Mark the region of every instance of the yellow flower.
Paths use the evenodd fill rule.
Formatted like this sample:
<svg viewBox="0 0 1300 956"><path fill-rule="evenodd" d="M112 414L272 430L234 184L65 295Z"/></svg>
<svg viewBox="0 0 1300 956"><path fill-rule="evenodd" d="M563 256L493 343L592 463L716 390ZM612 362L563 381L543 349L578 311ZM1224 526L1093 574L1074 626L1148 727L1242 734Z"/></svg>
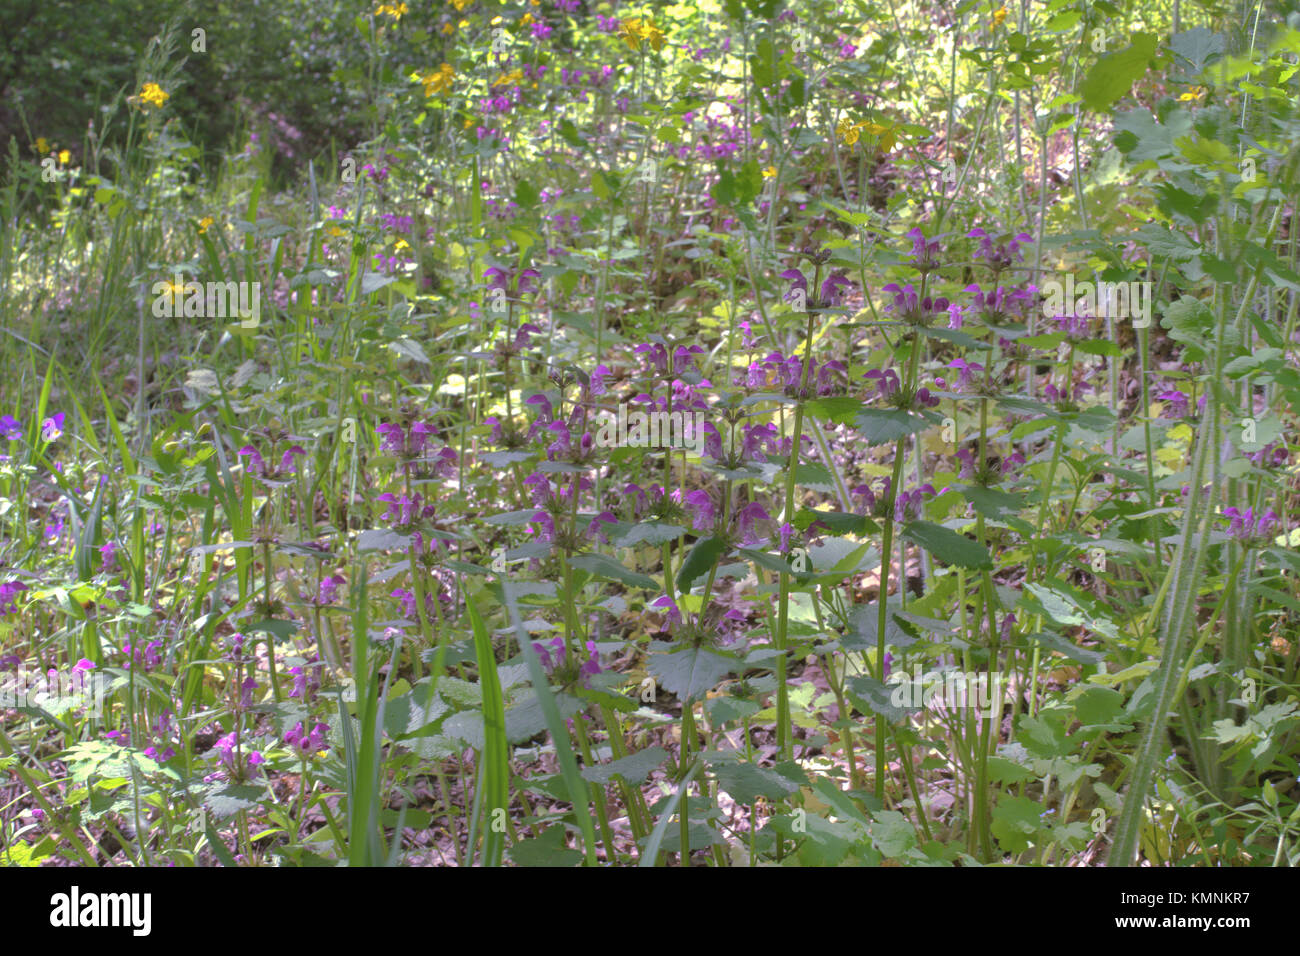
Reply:
<svg viewBox="0 0 1300 956"><path fill-rule="evenodd" d="M47 140L43 137L38 137L35 142L35 149L38 154L43 155L50 151L50 146Z"/></svg>
<svg viewBox="0 0 1300 956"><path fill-rule="evenodd" d="M993 13L994 26L1001 26L1007 17L1007 9L1005 4Z"/></svg>
<svg viewBox="0 0 1300 956"><path fill-rule="evenodd" d="M446 23L442 28L442 33L445 35L452 35L455 31L455 27L450 23Z"/></svg>
<svg viewBox="0 0 1300 956"><path fill-rule="evenodd" d="M213 217L208 216L200 220L198 231L200 235L205 234L209 227L213 224L214 220Z"/></svg>
<svg viewBox="0 0 1300 956"><path fill-rule="evenodd" d="M896 134L894 128L871 122L868 122L862 125L865 132L874 137L879 137L881 149L886 152L890 151L896 143Z"/></svg>
<svg viewBox="0 0 1300 956"><path fill-rule="evenodd" d="M493 87L498 87L512 85L516 85L522 82L524 78L524 74L521 68L516 69L504 74L492 83Z"/></svg>
<svg viewBox="0 0 1300 956"><path fill-rule="evenodd" d="M841 142L845 145L851 146L857 144L862 128L866 125L861 123L855 124L845 117L837 124L836 133Z"/></svg>
<svg viewBox="0 0 1300 956"><path fill-rule="evenodd" d="M526 27L534 22L534 18L531 13L527 13L520 19L520 27Z"/></svg>
<svg viewBox="0 0 1300 956"><path fill-rule="evenodd" d="M896 133L894 128L869 121L854 123L844 117L837 126L836 131L838 137L844 145L852 146L856 144L863 133L873 137L879 137L879 144L881 149L886 152L892 149L896 142Z"/></svg>
<svg viewBox="0 0 1300 956"><path fill-rule="evenodd" d="M777 171L774 166L770 166L762 170L762 175L764 179L777 177Z"/></svg>
<svg viewBox="0 0 1300 956"><path fill-rule="evenodd" d="M148 81L138 95L139 99L160 109L171 96L156 83Z"/></svg>
<svg viewBox="0 0 1300 956"><path fill-rule="evenodd" d="M423 84L424 97L428 98L449 90L455 77L455 70L448 64L444 62L436 71L432 71L422 74L416 73L412 75L412 79Z"/></svg>
<svg viewBox="0 0 1300 956"><path fill-rule="evenodd" d="M398 238L395 242L394 247L395 251L399 252L404 250L408 250L411 248L408 242L404 239Z"/></svg>
<svg viewBox="0 0 1300 956"><path fill-rule="evenodd" d="M641 49L643 41L648 41L655 51L661 50L665 40L665 34L648 18L633 18L622 21L620 36L632 51L637 51Z"/></svg>
<svg viewBox="0 0 1300 956"><path fill-rule="evenodd" d="M462 12L469 4L472 0L450 0L451 4L455 7L458 12Z"/></svg>
<svg viewBox="0 0 1300 956"><path fill-rule="evenodd" d="M58 152L58 160L60 165L67 165L71 159L71 154L69 150L65 149Z"/></svg>
<svg viewBox="0 0 1300 956"><path fill-rule="evenodd" d="M1196 101L1206 93L1205 87L1195 86L1179 96L1179 101L1184 102Z"/></svg>
<svg viewBox="0 0 1300 956"><path fill-rule="evenodd" d="M408 4L401 2L396 4L381 4L375 11L376 16L383 14L391 17L395 20L400 20L403 15L409 12Z"/></svg>

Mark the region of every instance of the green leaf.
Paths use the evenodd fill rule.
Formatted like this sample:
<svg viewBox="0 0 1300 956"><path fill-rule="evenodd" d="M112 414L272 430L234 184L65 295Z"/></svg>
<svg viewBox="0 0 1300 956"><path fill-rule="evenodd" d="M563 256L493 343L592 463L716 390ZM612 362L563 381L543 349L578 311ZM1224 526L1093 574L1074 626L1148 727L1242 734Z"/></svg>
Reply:
<svg viewBox="0 0 1300 956"><path fill-rule="evenodd" d="M646 844L638 865L642 867L653 867L655 863L667 832L670 820L678 804L687 792L690 784L704 765L696 758L691 768L667 802Z"/></svg>
<svg viewBox="0 0 1300 956"><path fill-rule="evenodd" d="M841 641L842 646L848 650L859 651L875 648L877 644L877 634L879 623L879 602L873 602L869 604L855 606L849 616L848 627ZM912 644L916 641L900 627L893 614L895 604L886 608L885 643L901 648Z"/></svg>
<svg viewBox="0 0 1300 956"><path fill-rule="evenodd" d="M666 750L659 746L654 746L606 764L584 768L581 775L591 783L609 784L617 774L630 785L637 786L644 782L653 770L661 766L668 755Z"/></svg>
<svg viewBox="0 0 1300 956"><path fill-rule="evenodd" d="M561 825L552 825L546 829L537 837L520 840L507 851L507 855L514 864L521 867L575 867L583 861L583 855L579 851L568 848L565 843L565 827Z"/></svg>
<svg viewBox="0 0 1300 956"><path fill-rule="evenodd" d="M222 819L232 816L242 810L249 810L259 805L268 796L264 789L249 785L229 785L220 789L210 792L204 800L204 804L215 818Z"/></svg>
<svg viewBox="0 0 1300 956"><path fill-rule="evenodd" d="M361 295L367 295L379 290L396 281L396 277L370 271L365 271L361 278Z"/></svg>
<svg viewBox="0 0 1300 956"><path fill-rule="evenodd" d="M1027 640L1036 642L1051 650L1058 651L1071 659L1084 664L1097 664L1105 659L1105 655L1089 649L1076 646L1071 641L1060 635L1050 632L1038 632L1028 636Z"/></svg>
<svg viewBox="0 0 1300 956"><path fill-rule="evenodd" d="M481 859L482 865L494 867L499 865L505 844L505 832L493 825L494 818L509 810L509 746L507 740L503 697L490 635L474 602L470 600L466 605L473 633L483 704L484 745L480 753L480 788L476 796L476 803L481 802L484 822L484 844Z"/></svg>
<svg viewBox="0 0 1300 956"><path fill-rule="evenodd" d="M715 536L710 536L697 540L678 571L676 586L678 592L684 594L689 592L693 583L713 566L725 550L726 544L723 539Z"/></svg>
<svg viewBox="0 0 1300 956"><path fill-rule="evenodd" d="M895 701L905 693L903 685L888 685L868 675L848 678L845 682L849 697L861 710L873 712L891 723L899 722L918 709Z"/></svg>
<svg viewBox="0 0 1300 956"><path fill-rule="evenodd" d="M914 827L904 814L897 811L882 811L873 813L874 821L869 829L873 846L888 858L900 857L917 845L917 835Z"/></svg>
<svg viewBox="0 0 1300 956"><path fill-rule="evenodd" d="M836 424L847 425L851 424L857 416L868 410L861 401L847 396L831 396L815 399L807 403L806 411L818 420L829 420Z"/></svg>
<svg viewBox="0 0 1300 956"><path fill-rule="evenodd" d="M868 446L876 446L908 436L925 428L927 424L925 419L902 410L865 409L854 418L854 425L857 430L857 437Z"/></svg>
<svg viewBox="0 0 1300 956"><path fill-rule="evenodd" d="M516 184L515 195L515 200L518 205L526 209L535 206L539 199L539 192L535 186L530 182L526 180L521 180Z"/></svg>
<svg viewBox="0 0 1300 956"><path fill-rule="evenodd" d="M663 522L651 521L628 526L626 531L616 538L618 545L625 547L631 547L638 544L657 546L676 539L686 533L686 528L677 525Z"/></svg>
<svg viewBox="0 0 1300 956"><path fill-rule="evenodd" d="M1157 223L1149 223L1138 229L1131 238L1145 246L1153 256L1170 258L1176 261L1182 262L1191 260L1199 251L1198 247L1184 235Z"/></svg>
<svg viewBox="0 0 1300 956"><path fill-rule="evenodd" d="M992 832L1003 850L1010 853L1019 853L1028 849L1031 844L1030 837L1042 827L1041 815L1044 811L1042 804L1030 798L1003 794L993 812Z"/></svg>
<svg viewBox="0 0 1300 956"><path fill-rule="evenodd" d="M993 563L987 549L979 543L940 525L924 521L913 521L904 527L903 536L918 544L935 557L948 564L967 568L982 569L991 568Z"/></svg>
<svg viewBox="0 0 1300 956"><path fill-rule="evenodd" d="M1174 53L1190 64L1189 75L1193 77L1199 76L1207 62L1213 57L1225 51L1225 40L1222 35L1214 33L1205 27L1196 27L1171 36L1169 44Z"/></svg>
<svg viewBox="0 0 1300 956"><path fill-rule="evenodd" d="M759 705L751 700L727 696L721 696L707 699L704 705L711 723L714 727L742 720L753 716L760 711Z"/></svg>
<svg viewBox="0 0 1300 956"><path fill-rule="evenodd" d="M799 786L773 769L760 767L747 762L715 766L714 771L720 789L725 791L736 801L743 804L754 804L760 796L779 801L798 790Z"/></svg>
<svg viewBox="0 0 1300 956"><path fill-rule="evenodd" d="M814 522L820 521L829 528L832 533L838 536L866 534L871 529L869 519L857 514L829 511L819 511L806 508L797 513L792 523L795 528L801 531L807 530Z"/></svg>
<svg viewBox="0 0 1300 956"><path fill-rule="evenodd" d="M825 465L815 462L799 462L796 468L795 480L797 485L825 494L832 494L835 490L834 478L829 470Z"/></svg>
<svg viewBox="0 0 1300 956"><path fill-rule="evenodd" d="M607 580L615 580L627 585L657 592L662 590L661 585L651 577L628 568L609 556L597 553L586 553L571 558L569 562L571 566L587 571L599 578Z"/></svg>
<svg viewBox="0 0 1300 956"><path fill-rule="evenodd" d="M548 682L539 657L526 630L522 626L514 583L506 579L502 587L503 600L529 670L530 680L537 692L556 751L556 757L574 809L573 814L582 830L586 864L596 865L595 846L595 830L591 815L591 789L582 778L570 742L568 732L556 703L554 694Z"/></svg>
<svg viewBox="0 0 1300 956"><path fill-rule="evenodd" d="M738 663L735 658L722 655L708 649L687 646L678 650L650 654L648 670L665 688L684 702L695 700L714 688L721 679L732 671Z"/></svg>
<svg viewBox="0 0 1300 956"><path fill-rule="evenodd" d="M1078 91L1087 107L1098 112L1106 111L1119 99L1129 92L1135 81L1145 73L1156 52L1156 39L1154 35L1140 32L1133 35L1132 44L1125 49L1104 55L1095 63L1079 86Z"/></svg>

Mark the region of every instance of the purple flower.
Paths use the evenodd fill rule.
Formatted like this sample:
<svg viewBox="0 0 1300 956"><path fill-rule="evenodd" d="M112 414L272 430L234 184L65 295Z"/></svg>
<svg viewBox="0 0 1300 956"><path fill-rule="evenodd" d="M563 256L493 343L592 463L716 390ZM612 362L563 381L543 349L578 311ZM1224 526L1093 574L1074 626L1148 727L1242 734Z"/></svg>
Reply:
<svg viewBox="0 0 1300 956"><path fill-rule="evenodd" d="M60 412L44 420L42 424L42 429L41 436L43 441L48 443L54 441L62 435L65 417L65 413Z"/></svg>
<svg viewBox="0 0 1300 956"><path fill-rule="evenodd" d="M557 456L569 454L571 447L571 437L568 425L562 422L557 421L550 423L546 428L556 436L555 441L548 446L546 450L548 460L554 460Z"/></svg>
<svg viewBox="0 0 1300 956"><path fill-rule="evenodd" d="M913 241L913 247L910 255L915 266L923 272L931 271L939 265L939 254L941 246L938 237L928 241L918 225L905 235Z"/></svg>
<svg viewBox="0 0 1300 956"><path fill-rule="evenodd" d="M756 522L771 520L770 514L757 502L750 502L736 512L734 518L738 530L742 536L742 547L757 548L761 543L754 532Z"/></svg>
<svg viewBox="0 0 1300 956"><path fill-rule="evenodd" d="M256 448L251 445L247 445L238 450L238 455L242 457L246 457L250 458L249 467L255 474L266 475L266 468L264 460Z"/></svg>
<svg viewBox="0 0 1300 956"><path fill-rule="evenodd" d="M297 753L302 760L317 753L321 753L328 749L323 735L329 730L329 725L322 723L315 724L310 733L305 733L303 722L299 721L292 730L284 734L284 739Z"/></svg>
<svg viewBox="0 0 1300 956"><path fill-rule="evenodd" d="M342 575L336 574L323 579L319 585L317 600L318 605L326 605L333 604L337 599L337 589L347 581Z"/></svg>
<svg viewBox="0 0 1300 956"><path fill-rule="evenodd" d="M664 608L666 611L666 623L681 625L683 618L677 605L669 596L665 595L651 602L651 607Z"/></svg>
<svg viewBox="0 0 1300 956"><path fill-rule="evenodd" d="M882 400L888 401L901 389L901 382L897 372L891 368L886 370L872 370L866 373L865 378L875 380L877 387L877 393Z"/></svg>
<svg viewBox="0 0 1300 956"><path fill-rule="evenodd" d="M788 290L783 296L783 300L798 307L799 303L806 303L807 293L807 279L799 269L788 269L781 273L780 277L788 281Z"/></svg>
<svg viewBox="0 0 1300 956"><path fill-rule="evenodd" d="M378 425L376 431L381 437L380 447L382 451L396 454L401 452L404 444L404 432L400 425L393 423L383 423Z"/></svg>
<svg viewBox="0 0 1300 956"><path fill-rule="evenodd" d="M1157 399L1169 403L1169 413L1172 418L1184 418L1188 414L1190 400L1189 396L1180 390L1174 389L1169 389L1155 394Z"/></svg>
<svg viewBox="0 0 1300 956"><path fill-rule="evenodd" d="M550 480L544 473L534 472L524 480L524 484L530 487L530 494L533 504L540 507L545 505L553 499Z"/></svg>
<svg viewBox="0 0 1300 956"><path fill-rule="evenodd" d="M556 538L556 530L554 520L547 511L536 511L530 522L530 531L539 536L542 541L549 542L554 542Z"/></svg>
<svg viewBox="0 0 1300 956"><path fill-rule="evenodd" d="M293 445L284 453L281 459L279 470L281 474L285 475L295 473L296 469L294 461L294 456L303 456L307 453L301 446Z"/></svg>
<svg viewBox="0 0 1300 956"><path fill-rule="evenodd" d="M851 497L858 498L862 500L864 507L864 512L868 514L872 513L875 509L877 501L876 496L868 484L863 484L856 487L851 490Z"/></svg>
<svg viewBox="0 0 1300 956"><path fill-rule="evenodd" d="M1090 319L1075 315L1062 315L1053 316L1052 321L1056 323L1061 331L1065 333L1068 340L1082 340L1088 338L1088 326Z"/></svg>
<svg viewBox="0 0 1300 956"><path fill-rule="evenodd" d="M1251 507L1241 510L1233 507L1223 509L1223 515L1229 519L1228 535L1239 540L1248 540L1252 538L1269 539L1275 536L1279 518L1271 509L1256 518Z"/></svg>
<svg viewBox="0 0 1300 956"><path fill-rule="evenodd" d="M1281 443L1271 443L1259 451L1245 456L1259 467L1270 467L1275 468L1282 467L1288 464L1290 459L1290 453L1285 444Z"/></svg>
<svg viewBox="0 0 1300 956"><path fill-rule="evenodd" d="M820 290L820 296L823 307L832 308L839 306L843 300L842 290L853 285L852 281L842 275L832 275L823 281Z"/></svg>
<svg viewBox="0 0 1300 956"><path fill-rule="evenodd" d="M108 541L98 549L101 556L101 560L100 573L112 574L117 568L116 558L116 554L118 547L115 542Z"/></svg>
<svg viewBox="0 0 1300 956"><path fill-rule="evenodd" d="M778 530L780 541L780 549L781 553L788 553L790 550L790 541L794 533L795 529L789 522L784 522Z"/></svg>
<svg viewBox="0 0 1300 956"><path fill-rule="evenodd" d="M972 374L984 371L984 367L977 363L969 363L962 359L956 359L946 367L958 370L959 377L955 387L961 390L969 389L972 383Z"/></svg>
<svg viewBox="0 0 1300 956"><path fill-rule="evenodd" d="M1026 233L1017 234L1000 244L995 244L993 236L981 228L976 227L966 234L968 238L980 238L980 244L974 258L984 258L996 272L1006 269L1016 261L1023 261L1023 256L1020 252L1020 245L1033 242L1033 237Z"/></svg>
<svg viewBox="0 0 1300 956"><path fill-rule="evenodd" d="M920 517L923 499L926 494L932 496L936 493L931 485L927 484L911 491L904 491L899 494L895 502L895 521L901 523Z"/></svg>
<svg viewBox="0 0 1300 956"><path fill-rule="evenodd" d="M21 424L11 415L0 417L0 437L9 440L16 440L21 437L22 431Z"/></svg>
<svg viewBox="0 0 1300 956"><path fill-rule="evenodd" d="M712 529L716 520L716 508L712 499L708 492L702 489L698 489L687 494L683 500L683 504L691 514L693 529L699 531L707 531Z"/></svg>
<svg viewBox="0 0 1300 956"><path fill-rule="evenodd" d="M608 544L609 540L604 531L603 525L617 525L617 518L610 512L606 511L602 511L592 519L587 530L588 537L598 538L602 543Z"/></svg>

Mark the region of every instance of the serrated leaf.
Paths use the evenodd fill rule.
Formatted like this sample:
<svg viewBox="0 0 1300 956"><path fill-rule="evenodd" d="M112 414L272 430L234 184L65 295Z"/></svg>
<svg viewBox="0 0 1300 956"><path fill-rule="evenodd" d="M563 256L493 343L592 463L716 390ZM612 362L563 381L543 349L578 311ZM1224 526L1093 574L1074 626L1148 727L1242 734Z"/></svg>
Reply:
<svg viewBox="0 0 1300 956"><path fill-rule="evenodd" d="M925 419L902 410L865 409L854 418L854 426L857 431L857 438L869 446L874 446L894 441L922 430L927 426Z"/></svg>
<svg viewBox="0 0 1300 956"><path fill-rule="evenodd" d="M230 785L211 792L204 798L204 804L216 819L223 819L234 815L240 811L252 809L267 797L266 791L261 788L249 785Z"/></svg>
<svg viewBox="0 0 1300 956"><path fill-rule="evenodd" d="M692 701L712 690L721 678L730 673L738 662L734 658L725 656L707 649L688 646L677 651L656 653L649 655L648 672L657 678L663 687L685 702Z"/></svg>
<svg viewBox="0 0 1300 956"><path fill-rule="evenodd" d="M799 789L797 785L773 769L760 767L748 762L715 766L714 771L720 789L725 791L736 801L743 804L753 804L762 796L778 802Z"/></svg>
<svg viewBox="0 0 1300 956"><path fill-rule="evenodd" d="M640 544L655 546L674 540L686 533L686 529L678 525L662 522L643 522L629 526L623 534L616 538L618 544L624 547L629 547Z"/></svg>
<svg viewBox="0 0 1300 956"><path fill-rule="evenodd" d="M846 679L846 687L852 700L861 708L883 717L889 722L894 723L900 721L920 708L906 706L904 685L888 685L868 675L862 675Z"/></svg>
<svg viewBox="0 0 1300 956"><path fill-rule="evenodd" d="M1154 35L1140 32L1134 34L1131 45L1125 49L1103 55L1092 67L1077 89L1087 108L1100 112L1107 110L1131 89L1135 81L1145 73L1156 52L1156 39Z"/></svg>
<svg viewBox="0 0 1300 956"><path fill-rule="evenodd" d="M620 776L629 784L636 786L642 784L648 777L652 771L662 765L668 755L667 751L659 746L653 746L609 763L582 769L582 776L588 781L599 784L609 784L616 775Z"/></svg>

